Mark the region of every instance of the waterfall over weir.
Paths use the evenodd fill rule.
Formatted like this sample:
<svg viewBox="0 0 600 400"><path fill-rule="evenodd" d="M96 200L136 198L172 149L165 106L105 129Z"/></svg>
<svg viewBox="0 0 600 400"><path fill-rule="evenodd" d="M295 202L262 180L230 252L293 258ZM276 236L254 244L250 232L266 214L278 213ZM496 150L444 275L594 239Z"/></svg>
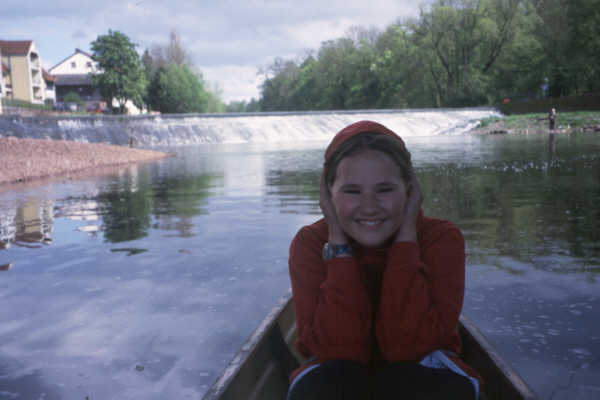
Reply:
<svg viewBox="0 0 600 400"><path fill-rule="evenodd" d="M327 140L344 126L357 121L367 119L382 123L402 136L427 136L443 134L461 134L474 127L479 119L498 114L493 108L461 109L383 110L291 113L208 114L163 115L159 116L52 116L40 117L0 116L0 136L14 136L22 138L59 139L86 142L100 142L123 145L128 144L132 137L138 147L169 146L210 143L258 143L289 142L313 140Z"/></svg>

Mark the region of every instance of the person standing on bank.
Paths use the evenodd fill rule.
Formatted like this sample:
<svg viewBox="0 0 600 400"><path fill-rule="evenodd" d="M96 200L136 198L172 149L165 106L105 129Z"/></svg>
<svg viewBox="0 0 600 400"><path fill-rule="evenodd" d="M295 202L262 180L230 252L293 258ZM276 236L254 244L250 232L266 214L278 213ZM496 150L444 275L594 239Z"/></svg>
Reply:
<svg viewBox="0 0 600 400"><path fill-rule="evenodd" d="M552 133L555 129L556 118L557 116L556 109L552 107L551 111L548 116L549 124L549 129Z"/></svg>
<svg viewBox="0 0 600 400"><path fill-rule="evenodd" d="M401 138L383 125L370 121L361 121L348 126L335 135L325 152L325 162L320 185L320 205L324 218L300 229L291 243L289 266L298 337L296 348L308 360L291 374L288 400L324 399L477 399L481 377L459 359L460 343L457 328L464 296L465 274L464 239L459 229L451 222L424 216L421 209L423 196L411 163L411 158Z"/></svg>

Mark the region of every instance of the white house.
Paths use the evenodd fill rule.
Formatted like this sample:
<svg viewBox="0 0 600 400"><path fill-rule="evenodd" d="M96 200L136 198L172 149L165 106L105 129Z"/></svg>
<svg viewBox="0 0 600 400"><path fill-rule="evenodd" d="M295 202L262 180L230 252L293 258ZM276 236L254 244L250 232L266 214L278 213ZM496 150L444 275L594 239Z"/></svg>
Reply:
<svg viewBox="0 0 600 400"><path fill-rule="evenodd" d="M83 101L85 101L87 107L95 108L99 104L105 104L104 100L98 90L93 85L91 76L102 72L97 62L93 60L92 55L80 49L75 49L75 52L49 69L49 73L56 77L56 98L58 102L63 102L66 95L70 92L77 93ZM139 114L141 111L129 100L126 105L129 114ZM115 99L113 102L113 107L119 106Z"/></svg>
<svg viewBox="0 0 600 400"><path fill-rule="evenodd" d="M74 53L50 68L48 72L56 78L55 84L56 90L56 101L62 103L66 95L71 92L78 94L81 99L85 102L87 107L94 107L98 104L104 102L98 90L93 87L91 75L99 71L97 64L92 58L91 54L85 52L76 48Z"/></svg>
<svg viewBox="0 0 600 400"><path fill-rule="evenodd" d="M92 55L79 49L75 49L75 53L61 61L48 70L51 75L69 75L94 74L99 72L98 64L92 59Z"/></svg>

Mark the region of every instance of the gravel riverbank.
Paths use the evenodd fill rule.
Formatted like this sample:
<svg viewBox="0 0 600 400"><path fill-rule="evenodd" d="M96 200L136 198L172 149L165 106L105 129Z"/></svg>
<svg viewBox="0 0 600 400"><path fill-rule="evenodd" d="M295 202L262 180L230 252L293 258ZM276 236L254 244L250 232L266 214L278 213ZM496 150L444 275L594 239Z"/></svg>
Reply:
<svg viewBox="0 0 600 400"><path fill-rule="evenodd" d="M34 139L23 139L12 137L0 137L0 185L27 181L75 172L91 171L97 168L156 160L169 156L168 154L156 151L131 148L105 144L92 144L69 141Z"/></svg>

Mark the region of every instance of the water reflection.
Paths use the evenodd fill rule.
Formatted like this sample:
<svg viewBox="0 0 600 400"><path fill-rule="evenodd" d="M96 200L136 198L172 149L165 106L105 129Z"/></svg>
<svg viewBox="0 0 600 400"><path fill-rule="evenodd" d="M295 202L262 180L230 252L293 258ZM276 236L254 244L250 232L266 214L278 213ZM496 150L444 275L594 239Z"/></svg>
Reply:
<svg viewBox="0 0 600 400"><path fill-rule="evenodd" d="M15 209L10 208L4 210L0 210L0 250L8 248L12 244L22 247L36 248L52 243L52 227L53 221L52 206L52 202L43 201L39 199L29 199L19 203Z"/></svg>
<svg viewBox="0 0 600 400"><path fill-rule="evenodd" d="M548 137L549 137L549 159L551 162L554 158L556 153L556 134L554 133L549 133Z"/></svg>

